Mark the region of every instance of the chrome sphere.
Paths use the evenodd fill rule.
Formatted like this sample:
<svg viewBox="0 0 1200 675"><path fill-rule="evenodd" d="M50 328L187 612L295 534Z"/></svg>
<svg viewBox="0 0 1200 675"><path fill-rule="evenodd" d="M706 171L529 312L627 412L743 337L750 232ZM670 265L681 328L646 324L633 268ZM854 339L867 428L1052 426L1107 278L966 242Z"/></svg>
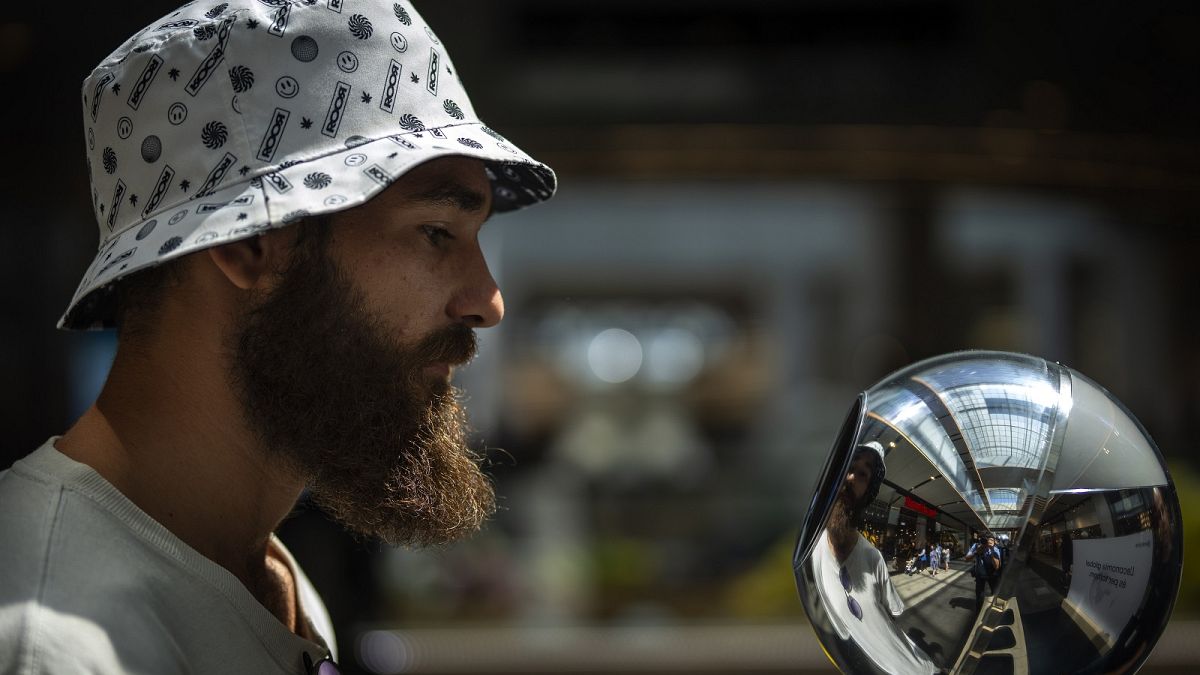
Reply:
<svg viewBox="0 0 1200 675"><path fill-rule="evenodd" d="M1019 353L969 351L932 358L893 373L857 398L826 463L800 534L793 562L799 593L818 638L838 667L846 673L1132 673L1143 663L1166 625L1178 588L1182 564L1182 526L1177 496L1159 450L1132 414L1105 389L1071 368Z"/></svg>

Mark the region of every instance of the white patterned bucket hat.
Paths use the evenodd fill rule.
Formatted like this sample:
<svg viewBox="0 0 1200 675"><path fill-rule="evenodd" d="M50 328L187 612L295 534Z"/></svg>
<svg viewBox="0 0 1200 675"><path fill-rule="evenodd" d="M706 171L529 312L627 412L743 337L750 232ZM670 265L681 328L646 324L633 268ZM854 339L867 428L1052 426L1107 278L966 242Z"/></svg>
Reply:
<svg viewBox="0 0 1200 675"><path fill-rule="evenodd" d="M83 83L83 107L93 205L100 229L100 248L58 326L67 329L107 328L113 326L113 282L136 271L200 249L237 240L314 215L338 211L362 204L415 166L440 156L468 156L483 160L494 189L494 211L512 210L550 198L557 186L554 173L483 124L476 115L442 43L406 0L235 0L231 2L192 3L143 29L104 60Z"/></svg>

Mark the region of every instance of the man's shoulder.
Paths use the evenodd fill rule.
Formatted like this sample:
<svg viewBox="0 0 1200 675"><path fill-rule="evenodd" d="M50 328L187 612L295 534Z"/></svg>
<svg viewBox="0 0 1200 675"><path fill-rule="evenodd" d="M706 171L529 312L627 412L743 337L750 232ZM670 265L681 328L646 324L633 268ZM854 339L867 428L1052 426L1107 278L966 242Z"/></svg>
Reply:
<svg viewBox="0 0 1200 675"><path fill-rule="evenodd" d="M93 620L29 602L0 604L0 672L34 675L73 672L85 672L105 675L125 672L107 631Z"/></svg>
<svg viewBox="0 0 1200 675"><path fill-rule="evenodd" d="M884 560L882 553L865 537L859 534L859 540L854 550L854 554L860 556L860 558L865 564L872 565L883 562Z"/></svg>
<svg viewBox="0 0 1200 675"><path fill-rule="evenodd" d="M40 585L47 570L46 561L54 531L54 525L61 512L62 506L60 501L62 486L50 477L29 469L20 461L13 467L0 473L0 518L0 568L5 571L0 577L0 604L4 606L30 598Z"/></svg>
<svg viewBox="0 0 1200 675"><path fill-rule="evenodd" d="M0 476L0 543L0 607L36 613L43 607L50 607L66 616L86 616L106 604L109 612L116 606L127 614L131 595L148 593L147 578L155 574L156 560L139 538L103 505L72 487L71 481L41 470L37 463L19 463Z"/></svg>
<svg viewBox="0 0 1200 675"><path fill-rule="evenodd" d="M142 653L153 668L175 662L170 640L163 639L164 617L153 590L162 584L152 580L159 571L137 538L101 505L73 488L71 482L33 462L21 462L0 475L0 568L0 671L35 674L64 672L125 673L137 664L124 655L119 659L120 644L147 644Z"/></svg>

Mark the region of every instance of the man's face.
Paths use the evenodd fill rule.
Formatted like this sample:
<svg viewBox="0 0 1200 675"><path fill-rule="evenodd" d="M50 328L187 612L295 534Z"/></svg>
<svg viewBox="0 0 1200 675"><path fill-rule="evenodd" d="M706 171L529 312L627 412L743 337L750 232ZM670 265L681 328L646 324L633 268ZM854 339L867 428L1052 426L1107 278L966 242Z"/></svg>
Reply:
<svg viewBox="0 0 1200 675"><path fill-rule="evenodd" d="M439 159L417 168L365 205L338 215L327 232L304 225L308 240L298 242L275 287L249 300L230 334L231 372L248 421L266 452L309 481L315 501L351 530L398 544L425 545L451 541L477 529L495 507L492 487L465 441L465 419L455 390L448 384L453 367L469 360L475 353L474 327L494 326L502 317L502 301L480 250L477 235L490 210L490 186L479 160Z"/></svg>
<svg viewBox="0 0 1200 675"><path fill-rule="evenodd" d="M491 188L480 161L466 158L441 158L415 168L396 184L361 207L338 214L329 253L364 296L368 310L376 315L396 342L410 346L432 332L460 323L472 328L493 326L503 318L503 301L478 243L478 234L491 209ZM430 369L434 375L445 375L445 368Z"/></svg>
<svg viewBox="0 0 1200 675"><path fill-rule="evenodd" d="M991 537L988 537L986 541L986 545L990 548L995 546L996 542L995 538Z"/></svg>
<svg viewBox="0 0 1200 675"><path fill-rule="evenodd" d="M853 458L845 479L845 488L852 501L852 506L860 505L865 496L871 482L873 467L873 459L869 451L859 451Z"/></svg>
<svg viewBox="0 0 1200 675"><path fill-rule="evenodd" d="M873 466L873 459L869 451L861 451L853 457L838 497L834 504L827 527L837 536L851 536L857 521L861 516L865 496L870 483Z"/></svg>

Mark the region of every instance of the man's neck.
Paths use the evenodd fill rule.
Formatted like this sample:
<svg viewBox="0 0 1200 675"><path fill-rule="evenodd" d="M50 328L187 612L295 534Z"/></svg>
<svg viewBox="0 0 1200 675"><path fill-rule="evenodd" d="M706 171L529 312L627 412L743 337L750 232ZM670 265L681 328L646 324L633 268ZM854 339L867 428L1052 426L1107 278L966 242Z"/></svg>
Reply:
<svg viewBox="0 0 1200 675"><path fill-rule="evenodd" d="M93 468L145 512L194 549L231 572L287 625L296 621L274 610L283 605L266 599L279 591L278 570L270 567L268 552L270 535L295 504L304 481L281 470L260 451L243 420L230 386L217 368L204 372L185 358L156 363L153 355L123 360L119 355L99 400L55 443L60 452ZM294 598L294 584L286 583L285 592Z"/></svg>
<svg viewBox="0 0 1200 675"><path fill-rule="evenodd" d="M268 545L265 563L258 572L252 574L248 588L255 597L291 631L298 633L302 628L297 599L298 592L293 574L282 554L273 546Z"/></svg>
<svg viewBox="0 0 1200 675"><path fill-rule="evenodd" d="M849 528L843 531L828 530L829 543L840 565L845 562L857 544L860 535L856 529Z"/></svg>

